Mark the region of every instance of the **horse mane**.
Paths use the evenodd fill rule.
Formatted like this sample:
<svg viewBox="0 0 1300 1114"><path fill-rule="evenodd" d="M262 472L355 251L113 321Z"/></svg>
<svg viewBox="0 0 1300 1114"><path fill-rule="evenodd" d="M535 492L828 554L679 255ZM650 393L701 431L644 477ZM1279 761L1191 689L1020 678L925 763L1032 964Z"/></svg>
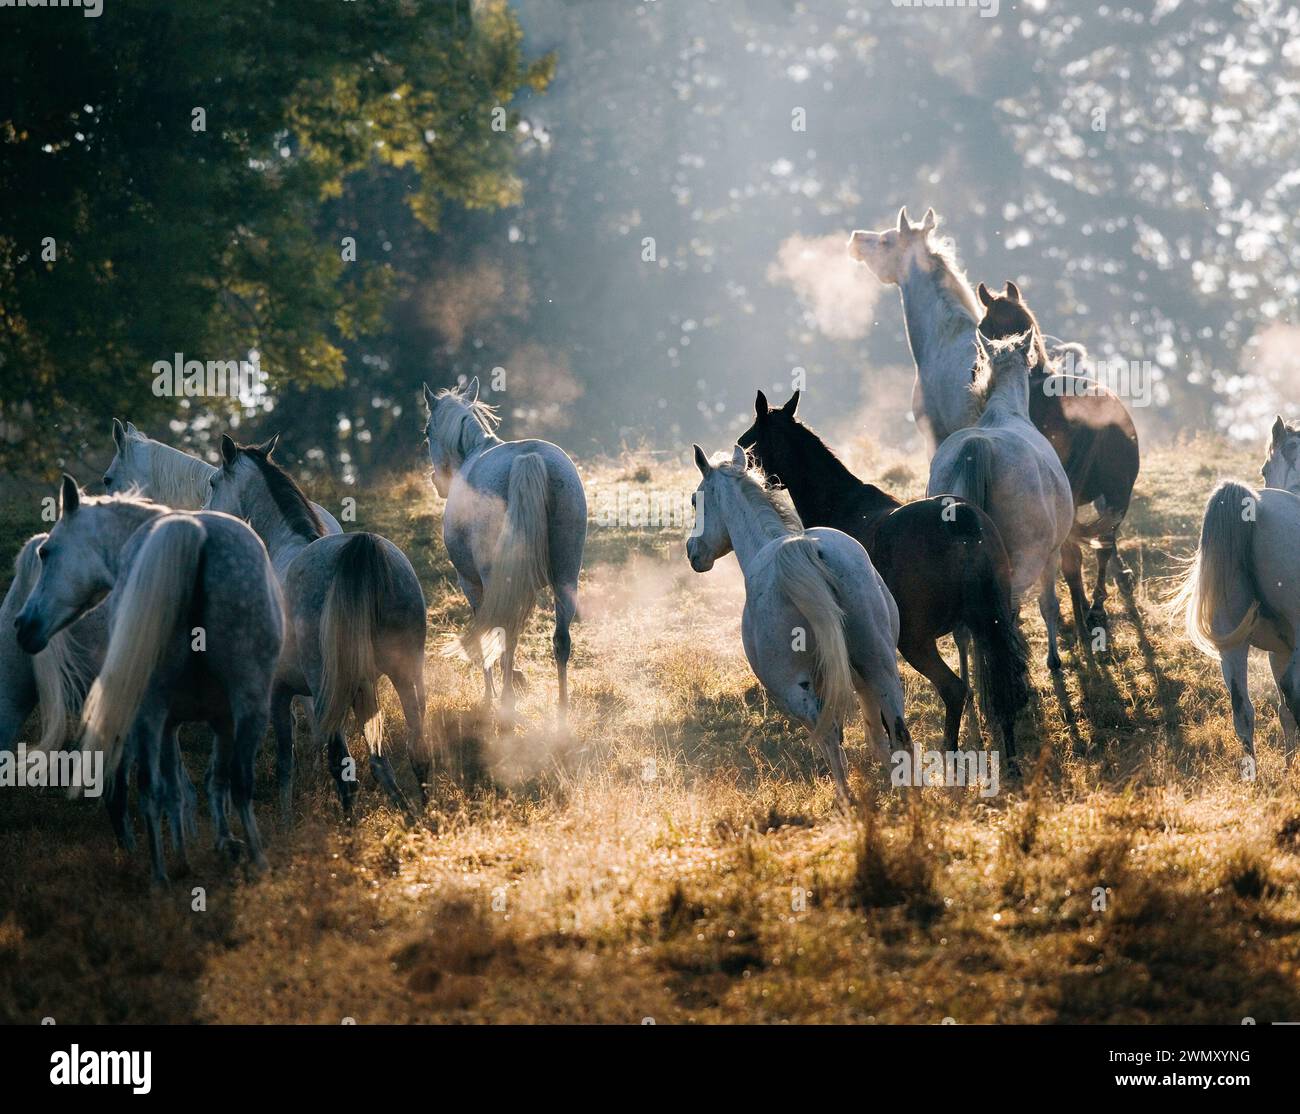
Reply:
<svg viewBox="0 0 1300 1114"><path fill-rule="evenodd" d="M277 507L284 516L289 528L296 534L313 539L325 536L326 530L318 514L303 491L290 475L268 457L266 453L255 447L240 445L238 451L253 461L258 468Z"/></svg>
<svg viewBox="0 0 1300 1114"><path fill-rule="evenodd" d="M149 482L153 500L164 505L186 509L195 509L205 501L208 483L216 469L199 458L141 434L127 434L135 446L149 446Z"/></svg>
<svg viewBox="0 0 1300 1114"><path fill-rule="evenodd" d="M1022 333L998 338L986 338L984 344L987 351L978 351L970 390L976 401L978 413L983 413L995 389L1002 383L1021 355L1020 349L1025 344L1027 334ZM1028 372L1028 365L1026 361L1024 370Z"/></svg>
<svg viewBox="0 0 1300 1114"><path fill-rule="evenodd" d="M938 287L944 301L953 313L967 319L973 324L978 324L982 315L981 309L964 271L957 259L955 241L946 237L937 237L932 234L924 241L923 248L929 261L939 272Z"/></svg>
<svg viewBox="0 0 1300 1114"><path fill-rule="evenodd" d="M745 501L756 513L759 519L768 525L773 533L803 533L803 525L787 494L779 490L767 487L764 473L756 468L740 468L733 464L730 457L721 454L712 463L715 470L737 480L739 489Z"/></svg>
<svg viewBox="0 0 1300 1114"><path fill-rule="evenodd" d="M480 399L468 400L457 388L443 388L434 397L429 434L452 458L462 461L494 435L500 421L497 408ZM442 406L436 405L445 400L456 402L457 406Z"/></svg>

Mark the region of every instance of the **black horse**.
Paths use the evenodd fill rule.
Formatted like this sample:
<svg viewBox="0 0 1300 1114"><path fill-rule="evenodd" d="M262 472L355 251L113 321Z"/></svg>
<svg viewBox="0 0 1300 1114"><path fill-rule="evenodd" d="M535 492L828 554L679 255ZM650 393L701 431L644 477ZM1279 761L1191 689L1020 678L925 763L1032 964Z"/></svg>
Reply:
<svg viewBox="0 0 1300 1114"><path fill-rule="evenodd" d="M771 409L761 389L757 394L754 423L738 440L773 484L786 487L805 527L830 526L854 537L864 546L895 599L900 617L899 650L905 659L937 688L945 707L944 744L949 751L956 748L963 709L968 697L963 632L973 637L977 661L976 677L985 718L1001 730L1008 758L1014 757L1014 722L1029 693L1026 645L1018 629L1010 598L1008 557L995 525L982 510L956 497L944 496L903 503L875 486L859 481L811 429L796 419L799 391L780 409ZM954 674L941 657L935 640L955 632L962 651L962 678Z"/></svg>
<svg viewBox="0 0 1300 1114"><path fill-rule="evenodd" d="M1116 534L1128 510L1139 469L1139 448L1135 426L1123 402L1106 387L1081 377L1059 373L1052 367L1039 325L1013 282L1006 282L1004 295L994 294L981 282L976 293L987 310L978 331L990 340L1032 332L1029 409L1031 420L1053 446L1069 480L1076 508L1093 503L1098 516L1087 524L1077 520L1061 552L1063 574L1069 587L1077 632L1082 643L1084 631L1105 624L1106 574L1112 555L1118 564ZM1097 578L1091 607L1087 606L1083 581L1081 546L1085 544L1097 549Z"/></svg>

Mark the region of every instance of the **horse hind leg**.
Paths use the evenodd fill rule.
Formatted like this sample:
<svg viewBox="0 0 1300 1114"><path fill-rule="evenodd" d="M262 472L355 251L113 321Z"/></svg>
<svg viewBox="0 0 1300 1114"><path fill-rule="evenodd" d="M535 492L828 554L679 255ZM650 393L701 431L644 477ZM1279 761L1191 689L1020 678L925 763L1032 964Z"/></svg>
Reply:
<svg viewBox="0 0 1300 1114"><path fill-rule="evenodd" d="M257 752L266 724L262 714L241 715L235 726L233 751L231 763L231 798L239 816L252 864L257 871L265 871L268 867L253 808L254 772Z"/></svg>
<svg viewBox="0 0 1300 1114"><path fill-rule="evenodd" d="M1060 620L1060 606L1056 588L1056 580L1058 557L1057 553L1051 553L1044 568L1040 584L1039 609L1047 631L1048 651L1046 662L1048 669L1053 672L1060 670L1061 662L1058 646L1058 628Z"/></svg>
<svg viewBox="0 0 1300 1114"><path fill-rule="evenodd" d="M179 746L179 726L169 725L164 729L162 754L160 764L164 812L167 818L175 852L179 861L178 875L186 875L190 870L188 856L187 837L195 833L194 808L189 795L195 792L185 769Z"/></svg>
<svg viewBox="0 0 1300 1114"><path fill-rule="evenodd" d="M134 852L136 840L129 812L129 776L134 763L128 755L124 754L115 772L109 781L104 795L106 811L118 845L129 854Z"/></svg>
<svg viewBox="0 0 1300 1114"><path fill-rule="evenodd" d="M371 771L394 805L401 810L408 820L414 820L415 813L408 799L399 786L390 760L386 752L379 746L370 749L369 760ZM366 685L358 693L353 706L353 710L358 722L364 724L375 714L378 695L372 685Z"/></svg>
<svg viewBox="0 0 1300 1114"><path fill-rule="evenodd" d="M1075 538L1069 537L1060 548L1060 567L1069 591L1073 615L1076 644L1080 650L1085 652L1090 644L1089 637L1089 622L1087 616L1087 602L1083 574L1083 561L1081 548Z"/></svg>
<svg viewBox="0 0 1300 1114"><path fill-rule="evenodd" d="M1283 731L1283 745L1285 761L1290 765L1296 749L1297 724L1300 719L1300 650L1289 656L1282 653L1269 653L1269 659L1279 698L1279 713Z"/></svg>
<svg viewBox="0 0 1300 1114"><path fill-rule="evenodd" d="M294 696L289 689L277 686L273 692L271 703L271 717L276 743L276 765L278 796L279 820L282 827L291 826L293 818L293 782L294 748L292 707Z"/></svg>
<svg viewBox="0 0 1300 1114"><path fill-rule="evenodd" d="M944 745L947 751L957 750L962 717L970 692L968 687L947 665L933 642L921 642L899 648L905 660L934 686L945 708ZM967 719L968 726L974 719Z"/></svg>
<svg viewBox="0 0 1300 1114"><path fill-rule="evenodd" d="M429 790L433 760L432 746L427 737L424 725L424 713L426 698L421 661L414 666L415 674L414 678L391 677L401 702L407 729L407 743L408 757L417 780L422 804L427 806L429 802Z"/></svg>
<svg viewBox="0 0 1300 1114"><path fill-rule="evenodd" d="M215 850L219 853L225 853L233 861L238 861L243 849L243 844L233 837L229 826L228 809L231 793L232 769L234 749L233 729L230 723L214 724L214 736L211 760L205 782L215 833Z"/></svg>
<svg viewBox="0 0 1300 1114"><path fill-rule="evenodd" d="M572 646L570 628L576 613L576 585L566 585L555 588L555 628L552 640L553 651L557 669L558 689L557 719L560 726L564 727L567 723L569 705L568 682L568 667Z"/></svg>
<svg viewBox="0 0 1300 1114"><path fill-rule="evenodd" d="M136 737L138 796L141 813L145 823L151 860L151 879L155 885L166 885L168 881L161 831L161 819L166 805L167 791L161 766L161 725L141 719L131 731Z"/></svg>
<svg viewBox="0 0 1300 1114"><path fill-rule="evenodd" d="M1089 626L1105 626L1106 620L1105 603L1108 597L1107 576L1110 561L1114 558L1117 569L1122 567L1119 558L1115 533L1113 531L1099 540L1100 544L1096 550L1096 579L1093 598L1088 614Z"/></svg>
<svg viewBox="0 0 1300 1114"><path fill-rule="evenodd" d="M1249 696L1247 677L1248 669L1248 643L1221 653L1221 667L1228 690L1232 709L1234 729L1247 755L1254 758L1254 734L1255 718L1254 709Z"/></svg>

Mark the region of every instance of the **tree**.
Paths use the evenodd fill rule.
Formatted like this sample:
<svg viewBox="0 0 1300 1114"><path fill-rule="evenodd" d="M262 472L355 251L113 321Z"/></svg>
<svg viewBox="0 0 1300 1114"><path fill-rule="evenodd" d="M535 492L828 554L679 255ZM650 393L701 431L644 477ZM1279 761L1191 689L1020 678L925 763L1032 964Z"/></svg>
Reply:
<svg viewBox="0 0 1300 1114"><path fill-rule="evenodd" d="M0 83L0 373L0 457L49 471L102 432L113 413L143 424L239 410L239 400L156 394L154 363L177 355L204 362L256 359L272 396L291 384L337 384L344 379L344 346L380 326L397 277L371 215L348 206L360 180L395 181L413 224L434 233L446 203L477 209L518 202L521 187L512 167L516 134L508 108L521 88L544 89L554 60L525 61L517 19L504 0L368 0L364 3L298 1L116 0L98 20L73 9L7 14L5 78Z"/></svg>

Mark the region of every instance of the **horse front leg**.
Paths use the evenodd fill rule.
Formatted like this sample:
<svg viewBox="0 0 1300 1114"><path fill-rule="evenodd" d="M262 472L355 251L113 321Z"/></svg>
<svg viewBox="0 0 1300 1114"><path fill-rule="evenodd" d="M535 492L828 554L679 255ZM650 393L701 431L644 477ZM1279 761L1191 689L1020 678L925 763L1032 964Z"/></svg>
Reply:
<svg viewBox="0 0 1300 1114"><path fill-rule="evenodd" d="M1289 656L1283 653L1270 652L1269 659L1279 698L1279 712L1283 730L1284 756L1288 766L1294 756L1297 734L1297 718L1300 714L1300 650Z"/></svg>

